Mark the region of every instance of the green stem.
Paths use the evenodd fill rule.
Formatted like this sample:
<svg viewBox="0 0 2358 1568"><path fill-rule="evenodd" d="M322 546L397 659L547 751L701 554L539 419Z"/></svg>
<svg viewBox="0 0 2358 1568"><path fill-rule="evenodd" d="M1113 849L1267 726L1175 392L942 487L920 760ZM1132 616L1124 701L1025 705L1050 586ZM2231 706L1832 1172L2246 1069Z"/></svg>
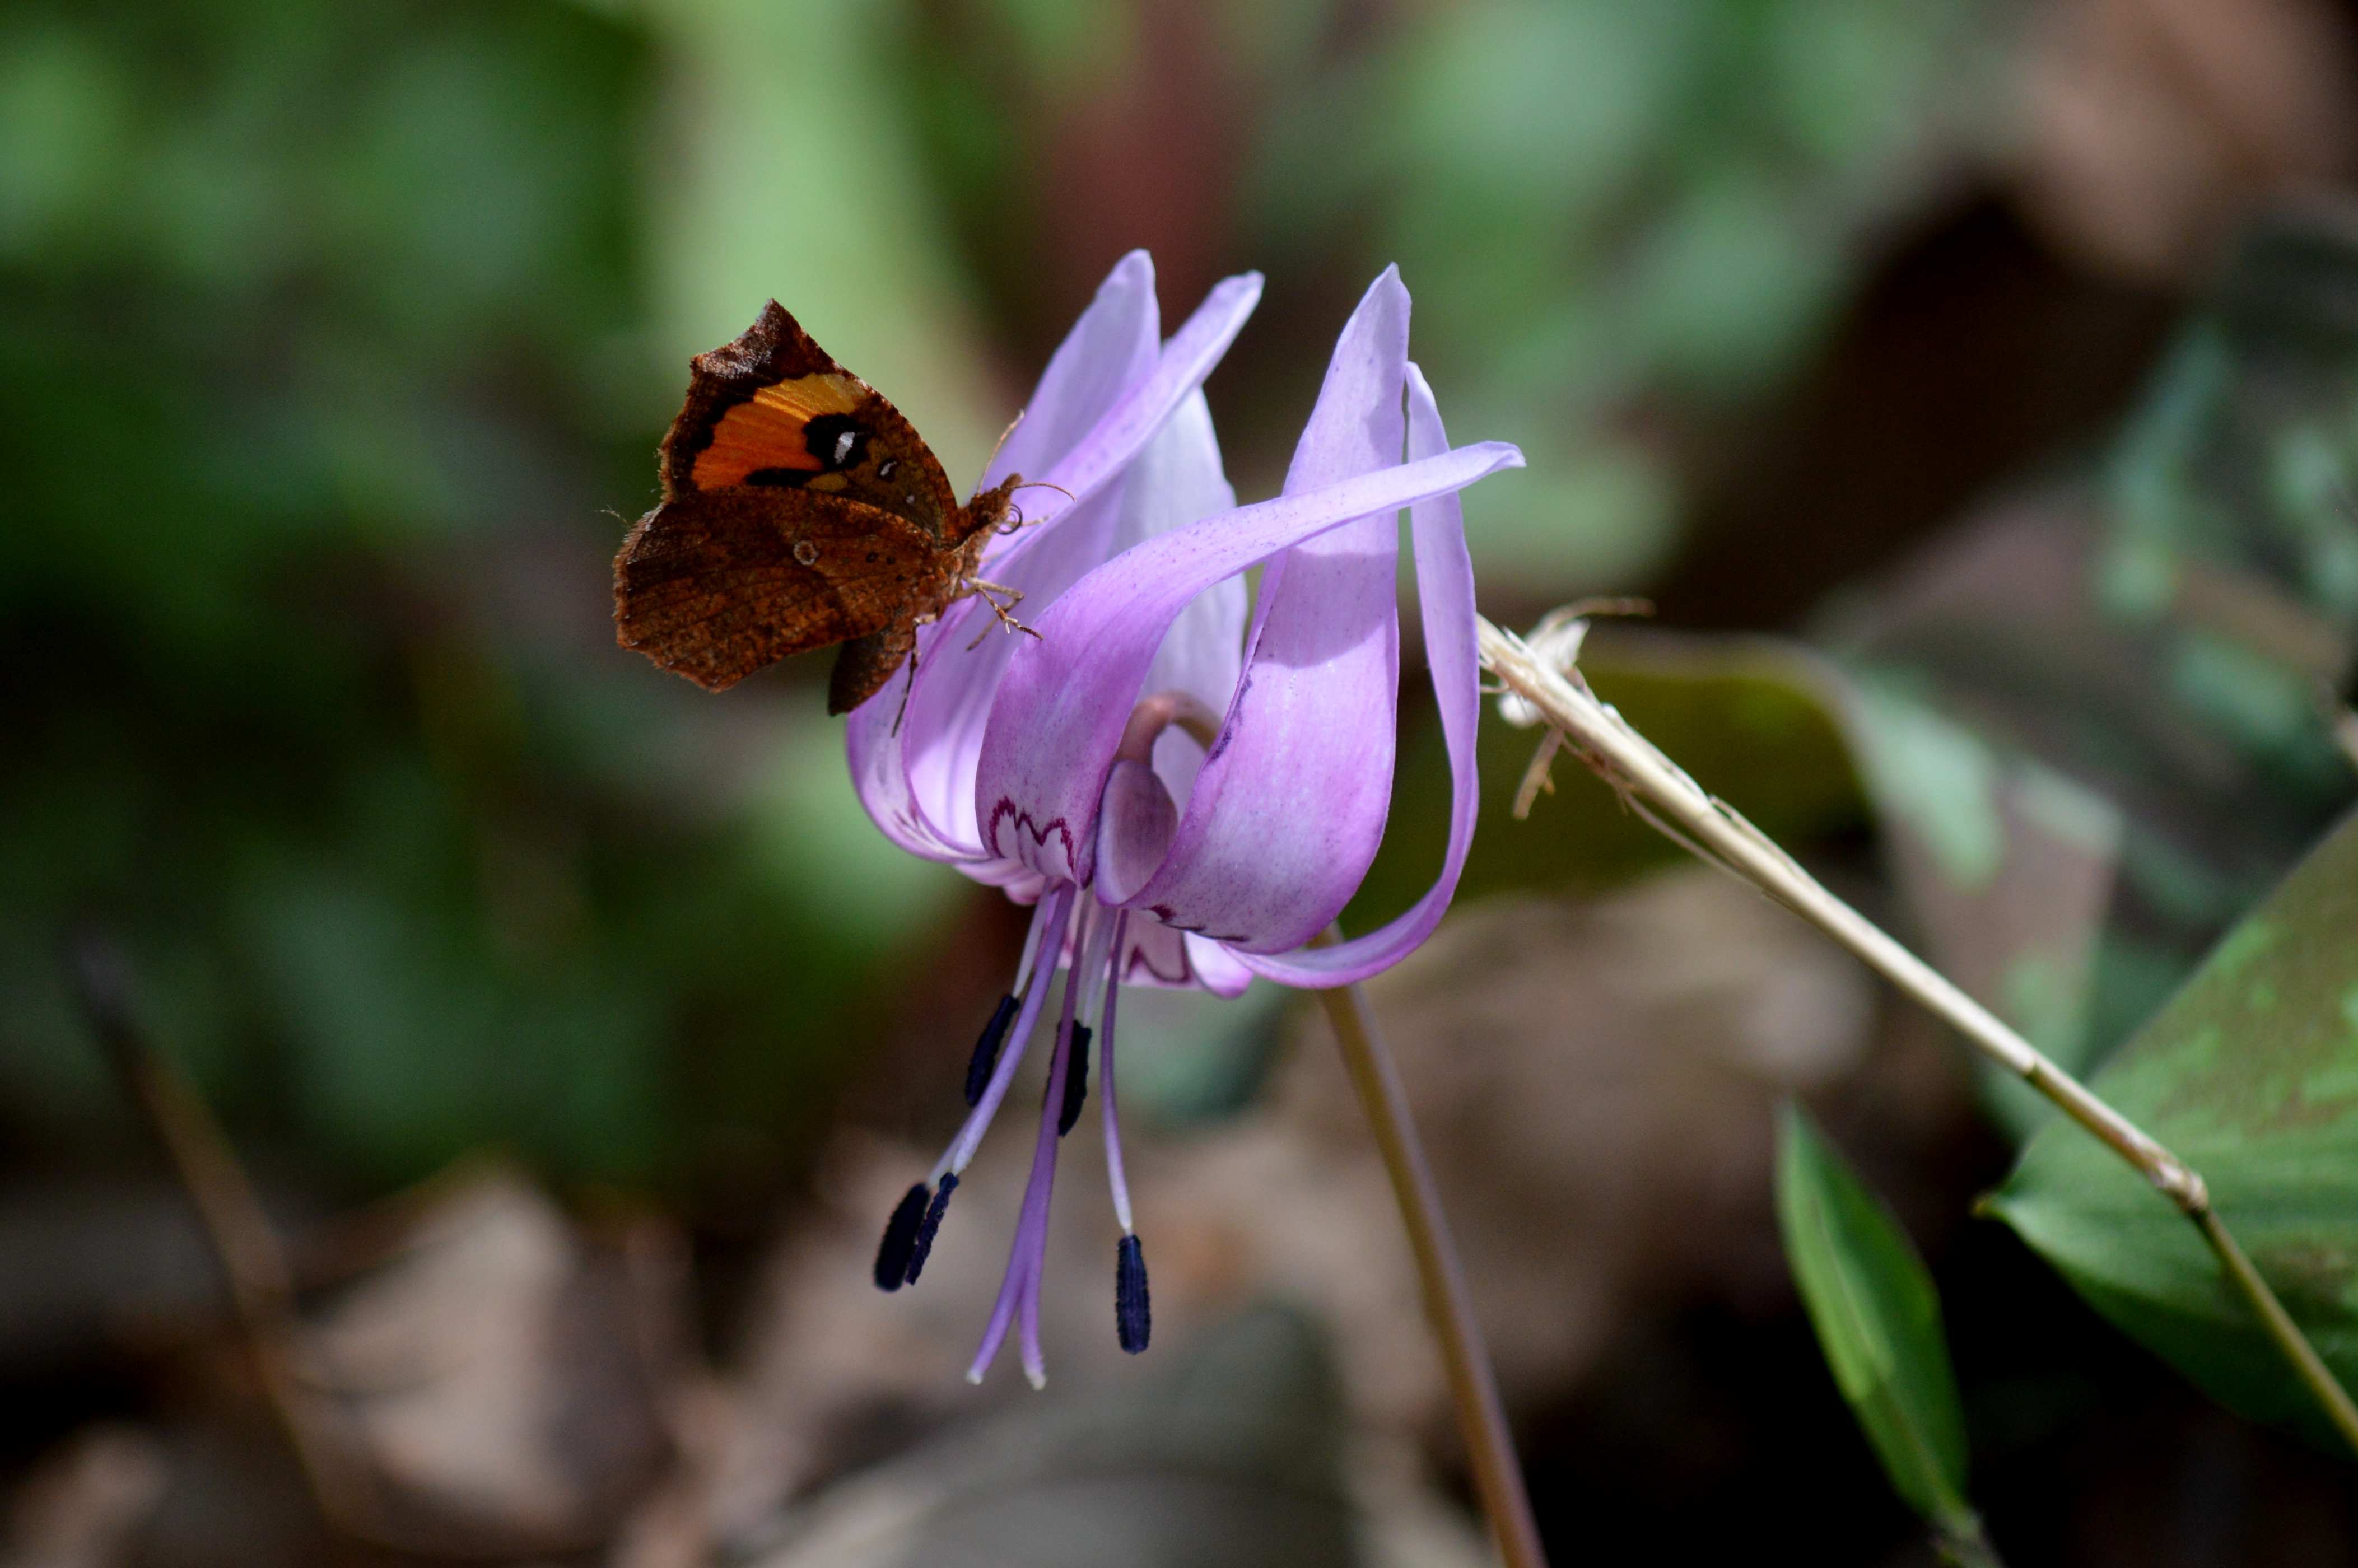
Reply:
<svg viewBox="0 0 2358 1568"><path fill-rule="evenodd" d="M2358 1453L2358 1411L2349 1395L2215 1213L2206 1206L2199 1214L2190 1216L2238 1287L2260 1314L2266 1331L2290 1361L2297 1375L2353 1451Z"/></svg>
<svg viewBox="0 0 2358 1568"><path fill-rule="evenodd" d="M1362 987L1354 985L1318 991L1382 1158L1415 1260L1427 1315L1440 1353L1476 1485L1508 1568L1545 1568L1545 1557L1466 1282L1395 1065L1382 1041Z"/></svg>

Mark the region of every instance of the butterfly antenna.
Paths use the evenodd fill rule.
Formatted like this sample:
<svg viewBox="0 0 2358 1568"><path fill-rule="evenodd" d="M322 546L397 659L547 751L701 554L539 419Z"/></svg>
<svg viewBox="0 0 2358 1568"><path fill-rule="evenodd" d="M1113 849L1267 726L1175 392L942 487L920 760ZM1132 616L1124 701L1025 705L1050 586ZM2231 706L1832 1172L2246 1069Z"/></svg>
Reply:
<svg viewBox="0 0 2358 1568"><path fill-rule="evenodd" d="M1022 421L1029 409L1019 411L999 437L986 460L983 471L987 473L1013 433Z"/></svg>
<svg viewBox="0 0 2358 1568"><path fill-rule="evenodd" d="M1010 503L1011 519L1000 526L1000 533L1010 534L1018 531L1029 522L1020 507ZM1018 481L1012 488L1016 491L1026 488L1049 488L1065 495L1069 503L1076 499L1069 491L1050 481L1021 481L1018 475Z"/></svg>

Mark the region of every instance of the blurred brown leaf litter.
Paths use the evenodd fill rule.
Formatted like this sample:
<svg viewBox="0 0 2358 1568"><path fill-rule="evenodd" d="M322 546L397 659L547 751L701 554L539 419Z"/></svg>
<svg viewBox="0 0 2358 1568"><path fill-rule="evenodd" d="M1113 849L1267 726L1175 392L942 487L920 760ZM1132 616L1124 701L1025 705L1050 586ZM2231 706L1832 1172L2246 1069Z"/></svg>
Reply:
<svg viewBox="0 0 2358 1568"><path fill-rule="evenodd" d="M1157 1300L1178 1364L1137 1369L1114 1351L1105 1300L1077 1282L1107 1271L1097 1249L1063 1228L1046 1314L1056 1396L1039 1402L1001 1379L980 1417L958 1371L996 1283L998 1239L974 1218L1016 1200L1015 1173L979 1164L921 1289L882 1311L864 1275L877 1204L897 1194L920 1152L862 1134L835 1151L820 1209L792 1233L770 1268L738 1375L715 1380L683 1346L687 1279L661 1225L645 1220L602 1242L561 1214L512 1167L464 1170L303 1243L306 1360L380 1480L402 1537L427 1530L465 1555L618 1541L618 1562L692 1561L784 1532L777 1563L855 1560L796 1542L872 1526L895 1541L952 1518L972 1562L1048 1561L1023 1540L1023 1497L1060 1474L1169 1487L1210 1464L1264 1484L1268 1466L1224 1423L1240 1395L1195 1390L1228 1357L1267 1357L1268 1369L1234 1373L1257 1399L1296 1379L1297 1414L1265 1413L1284 1462L1310 1466L1282 1498L1323 1498L1323 1512L1285 1526L1242 1521L1216 1496L1199 1523L1157 1516L1134 1544L1228 1530L1292 1561L1353 1561L1340 1542L1354 1530L1441 1541L1392 1561L1470 1560L1414 1457L1449 1425L1383 1175L1350 1114L1336 1066L1312 1026L1260 1108L1233 1124L1142 1152L1138 1174L1157 1249ZM1764 1227L1767 1107L1788 1087L1838 1085L1906 1142L1935 1142L1963 1108L1960 1083L1924 1040L1866 1063L1874 1002L1860 972L1770 908L1707 871L1681 871L1585 909L1526 900L1491 902L1377 988L1479 1278L1502 1283L1484 1303L1510 1398L1537 1409L1582 1379L1621 1315L1695 1293L1773 1311L1783 1271ZM140 1561L217 1561L171 1530L212 1524L220 1496L191 1519L183 1489L222 1483L163 1434L96 1428L77 1438L20 1492L19 1553L54 1539L143 1534ZM192 1386L192 1419L252 1427L257 1393L208 1334L157 1352ZM860 1463L946 1423L958 1430L874 1477ZM276 1494L281 1540L303 1536L299 1490ZM1093 1162L1077 1148L1066 1202L1087 1203ZM1199 1456L1188 1458L1189 1398L1208 1400ZM849 1474L810 1507L795 1504L808 1488ZM1112 1522L1145 1505L1109 1498ZM1668 962L1691 943L1710 963Z"/></svg>

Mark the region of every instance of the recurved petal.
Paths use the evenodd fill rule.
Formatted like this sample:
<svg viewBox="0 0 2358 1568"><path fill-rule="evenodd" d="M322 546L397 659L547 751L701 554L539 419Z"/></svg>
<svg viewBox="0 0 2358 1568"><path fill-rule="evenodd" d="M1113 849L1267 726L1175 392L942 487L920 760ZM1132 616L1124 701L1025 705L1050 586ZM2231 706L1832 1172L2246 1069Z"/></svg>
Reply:
<svg viewBox="0 0 2358 1568"><path fill-rule="evenodd" d="M1134 250L1118 262L1054 355L1016 424L987 466L978 488L988 488L1012 472L1036 478L1065 459L1131 387L1152 373L1160 348L1159 313L1152 259L1144 250Z"/></svg>
<svg viewBox="0 0 2358 1568"><path fill-rule="evenodd" d="M1046 406L1042 430L1066 428L1127 375L1076 442L1061 455L1048 456L1047 433L1037 438L1047 479L1074 493L1072 504L1053 490L1026 490L1019 496L1032 523L1000 546L986 573L1026 592L1019 616L1033 618L1071 582L1109 554L1120 506L1119 474L1198 389L1257 301L1260 281L1254 274L1225 281L1143 368L1131 357L1141 324L1150 346L1155 328L1152 279L1141 256L1121 264L1054 360L1036 403ZM1001 676L1012 644L995 634L968 650L990 611L970 599L919 634L917 671L912 682L894 682L849 717L846 738L855 788L880 829L910 852L957 864L986 859L972 816L974 768L990 694Z"/></svg>
<svg viewBox="0 0 2358 1568"><path fill-rule="evenodd" d="M1185 935L1185 947L1197 983L1215 995L1231 999L1242 994L1255 976L1227 947L1206 937L1190 933Z"/></svg>
<svg viewBox="0 0 2358 1568"><path fill-rule="evenodd" d="M1040 638L1021 640L998 688L979 753L976 800L985 851L1023 861L1044 875L1086 883L1094 866L1096 814L1108 771L1153 658L1179 611L1199 593L1275 554L1346 523L1451 492L1523 460L1511 444L1476 444L1345 481L1212 516L1145 541L1083 579L1035 622Z"/></svg>
<svg viewBox="0 0 2358 1568"><path fill-rule="evenodd" d="M1200 392L1182 406L1133 465L1124 481L1122 516L1114 539L1116 554L1144 539L1235 506L1234 492L1225 478L1207 406ZM1201 593L1179 611L1150 666L1144 687L1147 692L1184 691L1214 713L1225 711L1235 690L1241 665L1248 596L1242 578L1229 578ZM1175 726L1159 737L1152 761L1174 801L1184 806L1205 757L1203 745Z"/></svg>
<svg viewBox="0 0 2358 1568"><path fill-rule="evenodd" d="M1247 667L1162 869L1134 897L1171 922L1248 951L1288 953L1327 926L1358 886L1381 838L1390 798L1398 697L1397 513L1387 509L1321 533L1271 560L1264 578ZM1369 289L1339 337L1324 387L1296 450L1286 488L1293 494L1399 465L1410 301L1395 270L1387 269Z"/></svg>
<svg viewBox="0 0 2358 1568"><path fill-rule="evenodd" d="M1037 477L1050 481L1077 499L1086 498L1130 463L1185 398L1202 385L1259 301L1262 282L1259 273L1249 273L1224 279L1164 345L1157 364L1146 377L1133 384L1090 431ZM1010 551L1030 547L1030 541L1018 536Z"/></svg>
<svg viewBox="0 0 2358 1568"><path fill-rule="evenodd" d="M1127 924L1127 937L1117 972L1124 985L1174 989L1201 989L1225 998L1237 997L1249 986L1254 977L1215 941L1164 925L1145 912L1132 911Z"/></svg>
<svg viewBox="0 0 2358 1568"><path fill-rule="evenodd" d="M1238 960L1259 974L1289 985L1315 988L1352 983L1388 968L1419 946L1437 925L1455 890L1473 836L1478 801L1475 748L1479 700L1474 579L1457 495L1446 492L1412 508L1412 536L1425 648L1451 769L1452 816L1443 867L1435 881L1414 905L1383 927L1330 947L1312 948L1274 957L1239 952ZM1446 438L1433 394L1416 365L1408 365L1408 453L1412 460L1447 450Z"/></svg>

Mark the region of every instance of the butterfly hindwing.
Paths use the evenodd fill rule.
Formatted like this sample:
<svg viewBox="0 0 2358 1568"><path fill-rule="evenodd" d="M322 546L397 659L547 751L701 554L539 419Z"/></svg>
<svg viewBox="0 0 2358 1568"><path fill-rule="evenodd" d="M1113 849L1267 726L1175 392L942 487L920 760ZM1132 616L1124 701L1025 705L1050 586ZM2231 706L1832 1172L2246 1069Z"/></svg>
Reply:
<svg viewBox="0 0 2358 1568"><path fill-rule="evenodd" d="M665 501L731 487L804 492L860 502L905 518L938 539L946 538L959 508L938 461L913 427L886 398L829 357L784 308L772 300L746 333L724 347L695 356L686 403L662 444L661 473Z"/></svg>
<svg viewBox="0 0 2358 1568"><path fill-rule="evenodd" d="M868 635L847 641L838 651L830 678L827 711L832 716L851 712L889 683L916 651L916 626L913 620L898 620Z"/></svg>
<svg viewBox="0 0 2358 1568"><path fill-rule="evenodd" d="M854 501L798 489L738 486L677 494L644 516L630 533L616 561L614 582L618 641L712 690L721 690L768 664L792 654L878 633L944 594L944 555L933 537L909 520Z"/></svg>

